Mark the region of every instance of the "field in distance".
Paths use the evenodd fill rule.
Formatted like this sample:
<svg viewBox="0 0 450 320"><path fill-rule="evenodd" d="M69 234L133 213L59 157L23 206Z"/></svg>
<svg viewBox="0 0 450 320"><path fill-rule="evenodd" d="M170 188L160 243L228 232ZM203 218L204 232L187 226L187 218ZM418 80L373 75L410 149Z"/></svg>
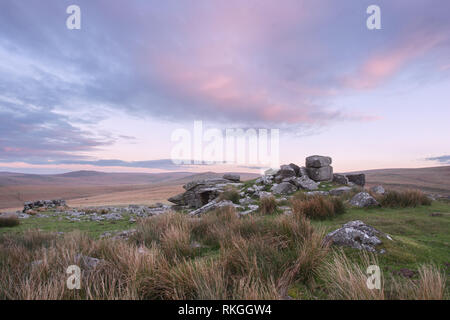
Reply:
<svg viewBox="0 0 450 320"><path fill-rule="evenodd" d="M0 173L0 211L13 211L21 209L25 201L62 198L68 201L70 207L113 205L116 206L132 204L150 205L158 202L167 203L167 198L184 191L182 185L190 181L202 179L222 177L223 173L217 173L209 172L197 174L186 172L178 172L149 174L141 173L108 173L93 171L78 171L64 174L48 175L42 175L11 173L6 172ZM389 189L420 189L425 192L450 197L450 166L428 168L406 169L386 169L363 171L366 175L367 187L380 184ZM255 178L259 175L252 173L239 173L243 181Z"/></svg>
<svg viewBox="0 0 450 320"><path fill-rule="evenodd" d="M70 207L111 205L116 206L132 204L150 205L157 202L168 203L167 199L175 194L183 192L182 186L186 183L195 180L222 177L223 173L208 172L196 174L188 172L153 173L109 173L93 171L78 171L64 174L44 175L0 172L0 211L15 211L23 208L23 202L47 199L66 199ZM240 173L242 181L256 178L258 174L248 173Z"/></svg>

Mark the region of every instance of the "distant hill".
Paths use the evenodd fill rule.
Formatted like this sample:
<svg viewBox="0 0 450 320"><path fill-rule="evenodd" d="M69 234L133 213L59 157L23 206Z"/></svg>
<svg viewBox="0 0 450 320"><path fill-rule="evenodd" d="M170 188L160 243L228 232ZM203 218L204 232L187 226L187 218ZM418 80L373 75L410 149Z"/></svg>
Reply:
<svg viewBox="0 0 450 320"><path fill-rule="evenodd" d="M163 201L181 190L181 186L189 181L221 177L223 173L206 172L197 174L189 172L145 173L110 173L94 171L76 171L62 174L43 175L0 172L0 209L21 207L25 201L45 199L61 198L74 201L78 204L87 203L95 204L118 203L140 203L144 204ZM240 173L242 180L256 178L257 174L245 173Z"/></svg>
<svg viewBox="0 0 450 320"><path fill-rule="evenodd" d="M441 166L437 167L404 169L382 169L362 171L360 172L366 174L366 182L369 187L372 186L381 184L385 187L395 189L420 189L425 192L439 194L445 196L450 196L450 166Z"/></svg>
<svg viewBox="0 0 450 320"><path fill-rule="evenodd" d="M71 206L100 205L151 204L157 202L167 202L167 198L183 191L182 186L189 181L221 177L223 173L206 172L202 173L177 172L159 173L109 173L93 171L77 171L63 174L43 175L0 172L0 211L9 208L19 208L23 206L23 202L35 200L61 198L66 199ZM410 169L384 169L361 171L366 174L367 187L380 184L389 189L420 189L428 193L433 193L445 196L450 196L450 166ZM257 177L257 174L249 173L239 173L243 181Z"/></svg>

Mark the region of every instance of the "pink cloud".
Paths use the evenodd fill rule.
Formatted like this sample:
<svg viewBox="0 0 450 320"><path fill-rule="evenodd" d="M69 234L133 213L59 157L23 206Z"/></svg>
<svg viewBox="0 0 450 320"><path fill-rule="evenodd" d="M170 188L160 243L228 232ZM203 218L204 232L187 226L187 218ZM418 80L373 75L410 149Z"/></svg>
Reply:
<svg viewBox="0 0 450 320"><path fill-rule="evenodd" d="M408 38L397 46L389 48L368 58L357 70L353 75L343 77L342 84L347 87L359 90L370 89L381 85L391 78L397 75L413 61L422 57L428 52L442 42L445 38L440 35L435 34L431 36L423 33L417 33Z"/></svg>

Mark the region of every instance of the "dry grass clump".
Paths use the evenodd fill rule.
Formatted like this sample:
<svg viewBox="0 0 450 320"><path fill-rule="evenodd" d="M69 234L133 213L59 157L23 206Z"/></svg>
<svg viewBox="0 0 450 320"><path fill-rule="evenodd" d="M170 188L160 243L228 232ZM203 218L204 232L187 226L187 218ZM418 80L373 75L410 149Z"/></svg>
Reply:
<svg viewBox="0 0 450 320"><path fill-rule="evenodd" d="M311 219L325 219L330 218L345 212L345 207L341 199L336 197L328 197L317 195L312 196L307 196L304 198L295 197L291 202L293 213L297 215L303 215Z"/></svg>
<svg viewBox="0 0 450 320"><path fill-rule="evenodd" d="M435 265L422 265L418 271L419 276L417 280L403 279L403 282L396 279L392 279L392 290L391 294L393 299L410 300L441 300L445 299L446 285L446 275L441 272Z"/></svg>
<svg viewBox="0 0 450 320"><path fill-rule="evenodd" d="M387 277L381 272L381 289L369 289L367 285L368 277L366 270L369 265L378 265L376 257L372 254L362 251L359 255L359 263L352 262L345 254L343 250L337 250L333 254L330 260L320 268L320 277L325 281L328 297L332 299L359 300L382 300L386 299L429 300L441 300L446 298L446 275L433 265L423 265L419 267L418 279L395 278L391 276Z"/></svg>
<svg viewBox="0 0 450 320"><path fill-rule="evenodd" d="M368 277L366 273L367 267L371 265L378 265L377 261L375 256L371 255L364 251L361 252L361 264L358 264L351 262L342 250L338 250L333 253L330 261L326 262L323 266L320 272L326 284L328 296L332 299L357 300L384 300L384 283L381 281L381 289L369 289L367 285L367 279Z"/></svg>
<svg viewBox="0 0 450 320"><path fill-rule="evenodd" d="M1 215L0 218L0 228L5 227L12 227L17 226L21 223L20 222L19 218L15 215Z"/></svg>
<svg viewBox="0 0 450 320"><path fill-rule="evenodd" d="M0 242L0 299L138 299L137 281L131 281L132 275L142 271L144 267L154 260L143 254L138 254L138 248L130 245L121 246L112 241L95 241L80 233L72 233L60 238L55 238L49 242L42 241L34 233L31 238L37 240L26 245L27 241L15 241L7 236L3 236ZM82 266L81 290L69 290L66 285L67 276L66 271L69 265L78 265ZM78 258L80 254L105 259L93 269L86 268Z"/></svg>
<svg viewBox="0 0 450 320"><path fill-rule="evenodd" d="M383 207L414 207L422 205L431 205L431 201L423 192L419 190L415 190L397 191L390 190L383 195L378 197L378 200Z"/></svg>
<svg viewBox="0 0 450 320"><path fill-rule="evenodd" d="M235 187L231 186L227 186L224 191L224 192L221 193L219 197L219 201L226 200L232 201L233 203L238 204L239 204L240 196L238 191Z"/></svg>
<svg viewBox="0 0 450 320"><path fill-rule="evenodd" d="M265 196L260 199L259 208L259 213L263 215L267 215L274 214L277 206L277 204L276 200L274 196Z"/></svg>

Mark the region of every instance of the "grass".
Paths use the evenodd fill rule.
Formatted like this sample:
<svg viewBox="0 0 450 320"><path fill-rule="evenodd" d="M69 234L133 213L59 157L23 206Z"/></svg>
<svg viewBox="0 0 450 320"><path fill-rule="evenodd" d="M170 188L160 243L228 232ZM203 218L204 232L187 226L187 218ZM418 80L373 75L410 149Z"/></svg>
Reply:
<svg viewBox="0 0 450 320"><path fill-rule="evenodd" d="M267 215L274 214L276 211L277 205L276 198L273 196L264 196L266 197L262 197L259 202L259 213L263 215Z"/></svg>
<svg viewBox="0 0 450 320"><path fill-rule="evenodd" d="M240 217L232 207L226 207L197 218L180 213L172 213L138 220L137 225L130 224L127 219L113 223L84 221L76 222L60 221L50 214L45 218L30 217L14 228L0 228L0 299L282 299L288 296L295 299L449 299L447 268L450 261L450 204L435 201L429 206L398 208L348 209L344 213L342 204L330 197L317 198L296 196L296 200L313 203L301 208L322 208L327 214L317 214L328 219L311 220L304 214L283 215L268 209L265 214ZM323 244L324 235L351 220L360 220L392 236L394 241L382 240L386 254L373 255L353 249L328 247ZM67 290L65 268L77 262L75 257L80 254L101 259L102 263L94 270L83 270L82 290ZM369 290L365 284L367 279L366 268L369 264L379 264L382 274L382 290ZM99 233L116 228L129 229L132 225L138 231L127 241L98 238ZM413 278L408 279L395 272L403 268L415 271ZM47 231L62 231L61 226L68 232L61 236ZM68 231L83 227L85 231ZM335 214L329 215L330 207Z"/></svg>
<svg viewBox="0 0 450 320"><path fill-rule="evenodd" d="M346 209L341 199L336 197L313 196L309 196L298 194L291 200L292 209L294 214L299 215L303 215L311 219L324 219L331 218L337 215L343 214L346 210Z"/></svg>
<svg viewBox="0 0 450 320"><path fill-rule="evenodd" d="M395 191L390 191L386 192L383 196L378 197L380 203L382 207L415 207L423 205L431 205L431 200L422 192L418 190Z"/></svg>
<svg viewBox="0 0 450 320"><path fill-rule="evenodd" d="M74 231L80 231L85 232L92 237L97 238L103 233L111 231L119 231L131 229L136 227L136 224L128 221L131 216L123 215L124 219L115 221L109 220L99 221L101 222L87 220L75 221L71 221L64 218L59 219L59 216L53 216L53 212L44 212L39 213L45 217L40 218L33 216L27 219L20 219L20 225L10 228L0 228L0 235L3 233L9 233L11 232L21 234L30 230L40 230L44 232L62 232L66 233Z"/></svg>
<svg viewBox="0 0 450 320"><path fill-rule="evenodd" d="M232 186L227 186L229 187L226 187L223 193L221 193L219 197L219 201L226 200L232 201L233 203L238 204L240 199L239 193L236 188Z"/></svg>
<svg viewBox="0 0 450 320"><path fill-rule="evenodd" d="M0 216L0 228L8 228L15 227L19 225L20 225L20 221L18 217L16 216Z"/></svg>

